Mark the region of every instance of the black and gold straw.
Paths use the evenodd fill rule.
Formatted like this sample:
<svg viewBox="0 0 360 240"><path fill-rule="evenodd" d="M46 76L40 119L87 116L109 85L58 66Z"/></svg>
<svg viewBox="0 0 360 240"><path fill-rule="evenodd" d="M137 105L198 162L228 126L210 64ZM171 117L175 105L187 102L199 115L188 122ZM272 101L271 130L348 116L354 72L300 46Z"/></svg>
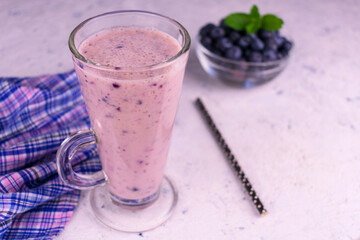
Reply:
<svg viewBox="0 0 360 240"><path fill-rule="evenodd" d="M236 172L237 175L245 187L251 199L259 213L263 216L267 214L267 212L263 205L252 186L238 162L235 157L232 153L229 147L222 136L212 119L205 107L200 98L196 98L196 104L199 108L202 114L205 118L208 124L208 125L215 136L217 141L220 145L221 147L224 151L226 157L229 161L233 168Z"/></svg>

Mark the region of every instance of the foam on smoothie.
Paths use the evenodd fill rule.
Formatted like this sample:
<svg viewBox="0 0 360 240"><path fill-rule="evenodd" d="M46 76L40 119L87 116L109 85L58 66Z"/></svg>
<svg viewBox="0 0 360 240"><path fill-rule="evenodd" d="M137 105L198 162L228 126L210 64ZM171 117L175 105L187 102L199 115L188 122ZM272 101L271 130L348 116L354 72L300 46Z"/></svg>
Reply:
<svg viewBox="0 0 360 240"><path fill-rule="evenodd" d="M180 47L177 41L172 37L162 32L153 29L132 27L127 27L125 28L116 28L98 33L89 38L82 43L80 47L80 53L88 59L96 63L120 67L138 67L151 65L163 62L175 55L179 52Z"/></svg>

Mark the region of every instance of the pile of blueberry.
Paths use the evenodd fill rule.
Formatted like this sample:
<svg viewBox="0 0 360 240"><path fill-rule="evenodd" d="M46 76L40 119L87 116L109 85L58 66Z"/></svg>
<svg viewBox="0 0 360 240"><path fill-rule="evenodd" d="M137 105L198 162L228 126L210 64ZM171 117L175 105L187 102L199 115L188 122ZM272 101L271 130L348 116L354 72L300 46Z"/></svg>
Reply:
<svg viewBox="0 0 360 240"><path fill-rule="evenodd" d="M280 35L280 31L271 31L259 30L253 34L249 34L244 31L237 31L227 26L222 19L219 26L209 23L202 27L199 32L201 44L210 51L215 54L224 57L228 59L251 62L268 62L281 59L288 55L293 45L291 41Z"/></svg>

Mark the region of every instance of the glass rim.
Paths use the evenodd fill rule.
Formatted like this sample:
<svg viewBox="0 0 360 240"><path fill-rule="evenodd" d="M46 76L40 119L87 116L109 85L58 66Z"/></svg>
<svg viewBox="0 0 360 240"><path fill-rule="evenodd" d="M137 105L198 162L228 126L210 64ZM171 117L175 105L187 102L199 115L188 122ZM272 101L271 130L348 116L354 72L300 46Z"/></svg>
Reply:
<svg viewBox="0 0 360 240"><path fill-rule="evenodd" d="M148 11L136 10L119 10L117 11L108 12L91 17L85 20L75 27L70 34L68 41L68 45L73 56L77 59L86 64L99 68L106 70L113 70L119 72L129 70L138 70L138 71L150 69L159 68L172 62L176 60L190 49L191 39L189 34L185 27L177 21L171 18L164 15ZM141 66L133 67L128 67L118 66L106 64L97 63L87 58L80 53L75 45L74 39L77 32L89 22L97 19L103 17L116 14L137 14L153 16L159 17L167 20L177 26L182 33L184 37L184 43L180 50L176 54L169 58L161 62L153 64Z"/></svg>

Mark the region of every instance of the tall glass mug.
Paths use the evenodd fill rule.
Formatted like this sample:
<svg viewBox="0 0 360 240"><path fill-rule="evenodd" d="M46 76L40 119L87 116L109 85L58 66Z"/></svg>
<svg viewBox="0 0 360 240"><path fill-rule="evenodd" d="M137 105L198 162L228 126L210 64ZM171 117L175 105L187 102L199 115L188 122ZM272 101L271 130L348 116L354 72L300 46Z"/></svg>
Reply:
<svg viewBox="0 0 360 240"><path fill-rule="evenodd" d="M190 36L184 27L173 19L154 13L142 11L116 11L93 17L83 22L74 29L69 38L69 46L73 56L74 65L91 123L92 129L78 132L65 140L57 152L57 165L60 178L67 184L78 189L93 189L90 195L90 202L95 216L103 223L117 230L133 232L150 230L167 220L171 214L177 201L177 192L172 182L164 174L170 141L190 46ZM87 145L96 143L103 170L92 175L84 175L74 172L72 168L72 158L78 150Z"/></svg>

